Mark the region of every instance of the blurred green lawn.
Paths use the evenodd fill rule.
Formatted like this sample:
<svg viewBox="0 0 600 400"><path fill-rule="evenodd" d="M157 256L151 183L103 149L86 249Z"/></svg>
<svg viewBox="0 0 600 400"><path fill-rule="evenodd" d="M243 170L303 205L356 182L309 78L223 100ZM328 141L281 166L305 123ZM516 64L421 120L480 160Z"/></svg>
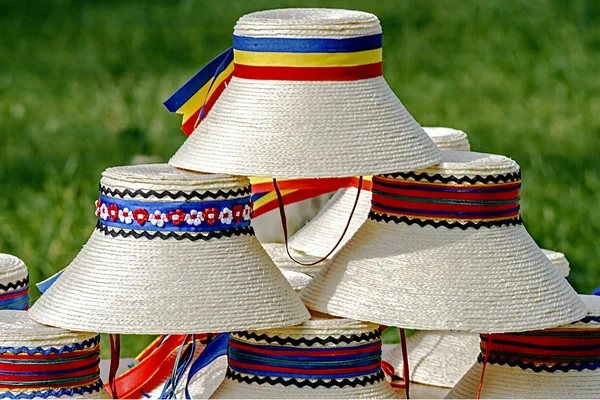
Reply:
<svg viewBox="0 0 600 400"><path fill-rule="evenodd" d="M600 1L514 0L316 1L161 1L31 1L3 0L0 7L0 251L16 254L27 263L33 283L68 265L95 226L94 205L100 173L109 166L128 164L135 155L151 155L165 161L185 139L179 129L180 117L168 114L160 103L210 59L230 44L233 25L241 14L266 8L312 6L360 9L378 14L384 30L384 69L387 80L416 119L424 126L449 126L467 131L474 150L505 154L519 161L523 171L523 216L527 227L540 246L564 252L572 263L571 283L583 294L600 284L600 273L596 265L600 256L600 157ZM126 338L124 356L135 355L149 339Z"/></svg>

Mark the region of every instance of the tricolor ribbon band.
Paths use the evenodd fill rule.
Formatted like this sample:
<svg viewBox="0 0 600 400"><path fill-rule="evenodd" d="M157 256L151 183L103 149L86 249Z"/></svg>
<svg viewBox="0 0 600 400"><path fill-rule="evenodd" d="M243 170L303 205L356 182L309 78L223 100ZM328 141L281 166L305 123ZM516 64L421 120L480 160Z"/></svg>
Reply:
<svg viewBox="0 0 600 400"><path fill-rule="evenodd" d="M183 115L182 130L189 136L200 122L208 113L227 85L232 76L245 79L297 81L349 81L373 78L382 75L382 34L340 39L314 38L274 38L233 36L233 47L223 52L205 66L168 99L163 103L169 111Z"/></svg>
<svg viewBox="0 0 600 400"><path fill-rule="evenodd" d="M373 177L372 196L372 210L377 213L421 219L460 221L493 221L518 218L520 207L519 203L520 181L507 183L472 185L446 184L404 180L380 177Z"/></svg>
<svg viewBox="0 0 600 400"><path fill-rule="evenodd" d="M355 346L328 348L317 348L286 346L274 346L243 342L230 336L228 355L230 369L235 372L266 377L276 377L302 379L332 379L353 378L378 373L381 368L381 341Z"/></svg>
<svg viewBox="0 0 600 400"><path fill-rule="evenodd" d="M91 347L78 350L63 349L58 353L42 354L38 353L30 354L21 350L3 349L0 359L0 390L19 391L41 391L49 389L70 389L81 387L95 386L100 382L99 367L100 360L99 337L89 342Z"/></svg>
<svg viewBox="0 0 600 400"><path fill-rule="evenodd" d="M2 293L0 293L0 310L27 310L29 306L29 290L28 285L18 290Z"/></svg>
<svg viewBox="0 0 600 400"><path fill-rule="evenodd" d="M535 369L540 366L545 366L544 370L549 371L559 370L564 371L570 370L595 369L600 367L600 330L586 330L564 329L566 330L539 331L509 334L481 334L481 353L478 361L483 362L487 353L487 363L516 366L526 369Z"/></svg>
<svg viewBox="0 0 600 400"><path fill-rule="evenodd" d="M197 202L150 202L119 199L101 195L96 204L96 215L103 225L116 228L148 231L171 232L213 232L250 226L252 211L251 196L246 196L234 199L228 200Z"/></svg>

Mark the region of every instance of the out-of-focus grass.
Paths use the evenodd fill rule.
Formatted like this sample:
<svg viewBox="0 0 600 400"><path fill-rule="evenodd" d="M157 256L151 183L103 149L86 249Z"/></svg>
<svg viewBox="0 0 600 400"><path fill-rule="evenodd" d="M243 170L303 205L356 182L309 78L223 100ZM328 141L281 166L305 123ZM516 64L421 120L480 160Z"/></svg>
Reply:
<svg viewBox="0 0 600 400"><path fill-rule="evenodd" d="M5 0L0 5L0 251L17 254L28 264L33 283L69 264L94 227L93 204L101 171L110 166L128 164L136 154L152 155L166 161L185 138L178 128L180 117L167 114L160 103L206 62L230 44L233 24L240 15L255 10L279 7L316 6L361 9L378 14L384 29L384 70L389 83L421 125L457 127L469 133L473 149L507 155L519 161L523 171L523 214L528 230L541 246L566 253L572 265L571 283L581 292L587 292L600 283L598 237L600 233L600 73L600 8L597 1L519 0L508 2L500 0L304 1L201 2L188 0L164 2L122 1L29 1ZM146 338L126 338L124 356L135 355L147 342Z"/></svg>

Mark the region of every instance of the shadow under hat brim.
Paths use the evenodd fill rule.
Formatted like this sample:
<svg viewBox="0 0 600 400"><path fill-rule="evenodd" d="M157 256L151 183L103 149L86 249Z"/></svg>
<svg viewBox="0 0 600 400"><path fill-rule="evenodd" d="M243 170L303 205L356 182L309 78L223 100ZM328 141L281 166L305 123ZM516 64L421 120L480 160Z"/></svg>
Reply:
<svg viewBox="0 0 600 400"><path fill-rule="evenodd" d="M427 385L432 385L441 387L452 388L469 369L480 352L479 348L480 338L478 334L451 332L441 332L421 331L414 334L407 339L408 358L411 381ZM396 371L403 371L403 360L401 346L396 344L388 353L383 355L383 359L389 362Z"/></svg>
<svg viewBox="0 0 600 400"><path fill-rule="evenodd" d="M235 175L289 178L343 177L408 171L431 166L441 161L441 152L405 108L382 77L350 81L286 81L243 79L234 76L207 116L171 159L169 165L190 170L208 172L223 172Z"/></svg>
<svg viewBox="0 0 600 400"><path fill-rule="evenodd" d="M300 295L308 308L338 316L372 321L386 325L423 330L449 330L489 333L515 332L554 327L582 319L586 314L586 308L577 294L537 246L522 225L464 229L377 222L369 218L331 263L321 269Z"/></svg>
<svg viewBox="0 0 600 400"><path fill-rule="evenodd" d="M60 277L30 310L31 317L41 323L73 330L129 334L176 334L233 331L247 329L264 329L301 323L309 319L310 315L292 288L270 259L253 235L244 235L197 241L182 240L110 237L96 229L83 249Z"/></svg>

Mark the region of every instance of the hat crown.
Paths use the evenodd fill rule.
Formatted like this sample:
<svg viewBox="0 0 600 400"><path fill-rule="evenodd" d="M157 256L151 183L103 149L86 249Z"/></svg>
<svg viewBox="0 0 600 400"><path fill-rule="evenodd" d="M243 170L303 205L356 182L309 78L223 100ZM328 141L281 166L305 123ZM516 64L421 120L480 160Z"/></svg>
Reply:
<svg viewBox="0 0 600 400"><path fill-rule="evenodd" d="M29 280L27 267L19 258L9 254L0 253L0 310L26 310L29 305L28 286Z"/></svg>
<svg viewBox="0 0 600 400"><path fill-rule="evenodd" d="M360 11L337 9L329 9L291 8L262 11L249 14L242 16L237 22L234 29L234 35L255 37L308 38L342 38L364 36L382 33L378 18L372 14Z"/></svg>

